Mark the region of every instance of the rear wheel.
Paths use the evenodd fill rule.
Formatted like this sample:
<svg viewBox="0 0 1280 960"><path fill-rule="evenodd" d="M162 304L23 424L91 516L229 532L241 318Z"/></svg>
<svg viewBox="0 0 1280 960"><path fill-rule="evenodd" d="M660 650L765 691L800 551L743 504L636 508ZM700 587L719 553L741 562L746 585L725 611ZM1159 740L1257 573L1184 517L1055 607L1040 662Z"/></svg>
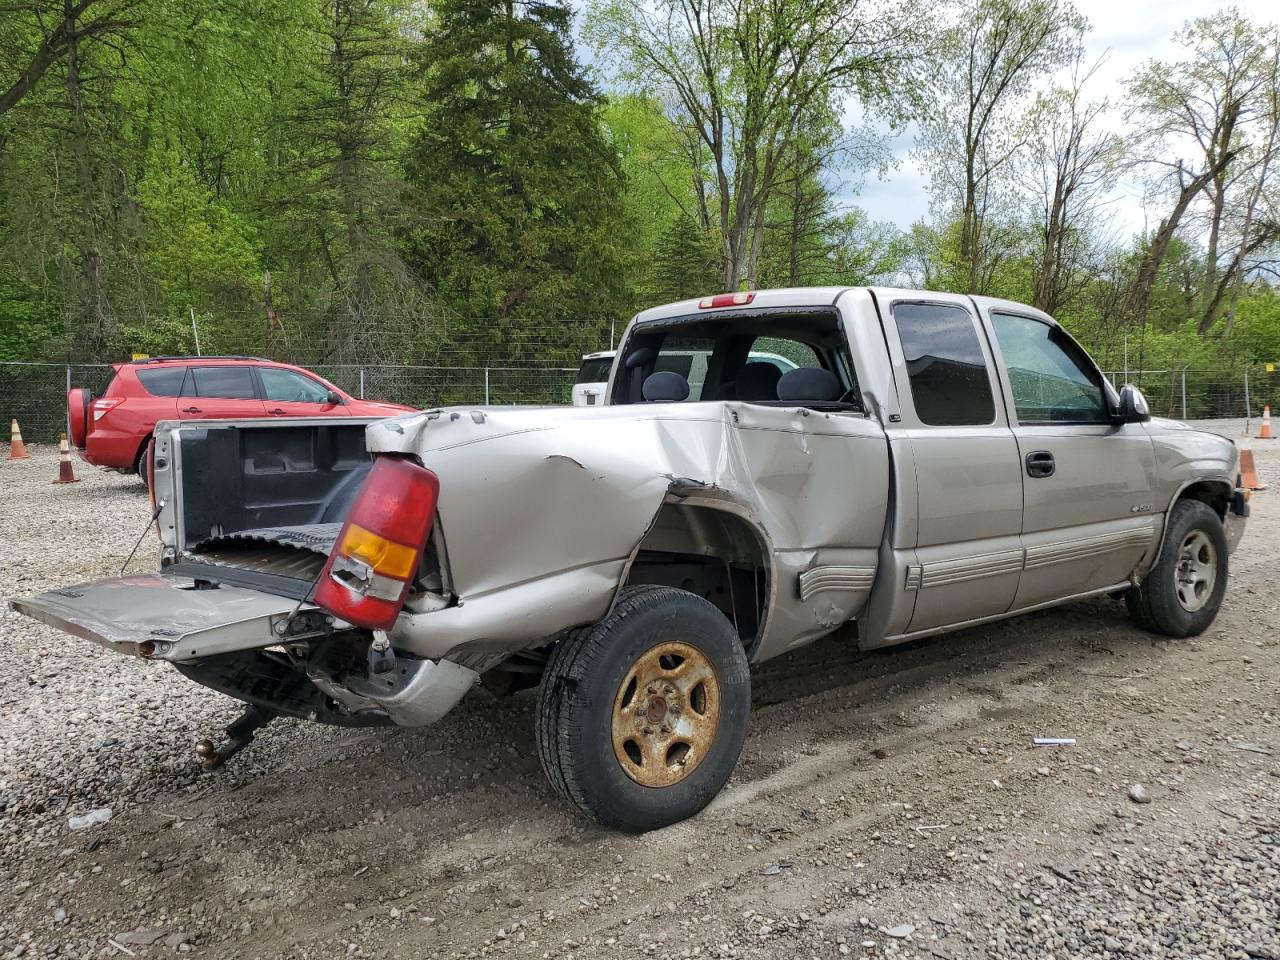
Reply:
<svg viewBox="0 0 1280 960"><path fill-rule="evenodd" d="M148 437L142 446L135 465L135 471L146 487L150 489L150 467L154 442L154 437Z"/></svg>
<svg viewBox="0 0 1280 960"><path fill-rule="evenodd" d="M1128 609L1138 623L1150 631L1179 638L1199 635L1213 622L1224 598L1228 572L1228 554L1226 536L1221 520L1212 508L1201 501L1183 500L1175 504L1168 517L1164 543L1156 563L1141 584L1131 589L1125 596Z"/></svg>
<svg viewBox="0 0 1280 960"><path fill-rule="evenodd" d="M713 799L730 777L745 739L750 702L749 664L738 635L723 613L708 602L688 592L668 587L627 588L611 613L595 625L571 633L557 645L548 662L539 695L537 737L541 763L553 787L579 810L606 826L634 832L656 829L692 816Z"/></svg>

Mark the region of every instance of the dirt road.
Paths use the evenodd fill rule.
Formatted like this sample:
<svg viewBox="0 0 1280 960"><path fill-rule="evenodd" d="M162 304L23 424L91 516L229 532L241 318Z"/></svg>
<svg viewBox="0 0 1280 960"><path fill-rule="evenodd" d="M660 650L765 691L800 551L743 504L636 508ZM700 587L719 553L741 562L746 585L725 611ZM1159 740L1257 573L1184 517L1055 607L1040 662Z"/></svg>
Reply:
<svg viewBox="0 0 1280 960"><path fill-rule="evenodd" d="M440 725L424 731L340 731L281 722L220 775L196 775L190 744L233 716L232 707L161 666L126 661L10 614L0 621L0 828L0 956L416 957L980 957L1171 956L1280 958L1280 582L1280 489L1258 496L1221 617L1204 637L1175 643L1138 632L1117 601L1099 600L868 655L832 639L756 670L751 734L733 782L699 818L640 838L605 833L564 810L541 777L533 741L532 695L496 700L478 691ZM146 501L135 480L94 475L75 488L50 487L49 456L0 470L8 498L0 531L0 585L6 595L114 571L147 517ZM66 818L100 804L114 809L109 824L71 833ZM1260 450L1261 472L1280 483L1280 449ZM1077 737L1074 747L1033 748L1034 736Z"/></svg>

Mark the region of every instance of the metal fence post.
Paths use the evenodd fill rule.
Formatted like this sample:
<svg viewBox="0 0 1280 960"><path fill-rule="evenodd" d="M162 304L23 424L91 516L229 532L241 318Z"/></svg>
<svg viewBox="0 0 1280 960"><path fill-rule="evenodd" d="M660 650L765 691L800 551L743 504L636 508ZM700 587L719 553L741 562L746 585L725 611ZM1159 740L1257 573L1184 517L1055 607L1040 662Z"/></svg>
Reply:
<svg viewBox="0 0 1280 960"><path fill-rule="evenodd" d="M1181 382L1182 418L1184 421L1188 419L1187 412L1186 379L1186 369L1185 366L1181 372Z"/></svg>
<svg viewBox="0 0 1280 960"><path fill-rule="evenodd" d="M365 399L365 371L363 367L360 367L359 372L359 397L361 400Z"/></svg>
<svg viewBox="0 0 1280 960"><path fill-rule="evenodd" d="M71 365L68 363L65 368L66 372L66 391L69 393L71 389L72 378L71 369Z"/></svg>
<svg viewBox="0 0 1280 960"><path fill-rule="evenodd" d="M490 369L487 365L484 369L484 403L486 406L490 405Z"/></svg>
<svg viewBox="0 0 1280 960"><path fill-rule="evenodd" d="M1245 406L1246 432L1248 428L1248 422L1251 418L1251 408L1249 392L1249 383L1248 370L1244 370L1244 396Z"/></svg>

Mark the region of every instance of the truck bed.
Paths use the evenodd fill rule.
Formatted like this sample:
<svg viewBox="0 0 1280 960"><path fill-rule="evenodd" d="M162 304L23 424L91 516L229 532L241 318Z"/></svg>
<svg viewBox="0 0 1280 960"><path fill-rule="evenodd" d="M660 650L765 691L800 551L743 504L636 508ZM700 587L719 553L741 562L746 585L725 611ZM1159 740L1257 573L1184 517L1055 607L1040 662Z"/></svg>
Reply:
<svg viewBox="0 0 1280 960"><path fill-rule="evenodd" d="M302 600L322 568L341 527L341 522L372 462L364 444L366 420L330 420L238 421L163 424L157 429L156 494L166 502L159 516L166 572L200 581L245 587Z"/></svg>

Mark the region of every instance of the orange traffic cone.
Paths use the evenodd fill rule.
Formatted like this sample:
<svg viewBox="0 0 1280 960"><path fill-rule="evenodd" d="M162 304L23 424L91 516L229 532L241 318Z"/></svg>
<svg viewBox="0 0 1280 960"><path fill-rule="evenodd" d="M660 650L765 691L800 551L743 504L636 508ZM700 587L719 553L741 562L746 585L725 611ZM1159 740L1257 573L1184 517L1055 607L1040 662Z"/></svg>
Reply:
<svg viewBox="0 0 1280 960"><path fill-rule="evenodd" d="M74 476L68 440L65 431L60 437L59 474L57 479L52 483L61 484L78 482L78 478Z"/></svg>
<svg viewBox="0 0 1280 960"><path fill-rule="evenodd" d="M1257 439L1273 439L1273 435L1271 429L1271 413L1269 405L1265 405L1263 411L1261 427Z"/></svg>
<svg viewBox="0 0 1280 960"><path fill-rule="evenodd" d="M18 422L15 417L11 422L11 442L8 460L14 460L25 459L29 457L27 450L23 441Z"/></svg>
<svg viewBox="0 0 1280 960"><path fill-rule="evenodd" d="M1246 490L1259 491L1267 489L1267 485L1261 481L1257 472L1253 451L1246 442L1239 449L1240 461L1241 484Z"/></svg>

